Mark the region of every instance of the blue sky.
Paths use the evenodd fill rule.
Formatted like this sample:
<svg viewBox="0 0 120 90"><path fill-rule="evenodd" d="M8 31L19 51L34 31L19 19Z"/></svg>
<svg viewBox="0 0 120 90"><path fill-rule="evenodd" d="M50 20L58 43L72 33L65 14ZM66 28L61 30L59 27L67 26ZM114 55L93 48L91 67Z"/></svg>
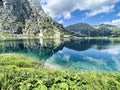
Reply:
<svg viewBox="0 0 120 90"><path fill-rule="evenodd" d="M42 6L45 12L55 20L59 22L60 23L61 23L65 26L66 26L77 23L82 22L88 23L92 25L100 24L102 23L115 25L120 27L120 0L41 0Z"/></svg>

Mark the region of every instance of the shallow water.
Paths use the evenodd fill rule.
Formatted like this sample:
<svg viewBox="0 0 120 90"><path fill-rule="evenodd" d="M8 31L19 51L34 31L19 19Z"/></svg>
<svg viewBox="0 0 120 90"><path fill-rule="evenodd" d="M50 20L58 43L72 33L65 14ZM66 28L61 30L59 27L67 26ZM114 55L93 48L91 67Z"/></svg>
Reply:
<svg viewBox="0 0 120 90"><path fill-rule="evenodd" d="M64 39L60 40L50 39L31 39L27 40L16 40L4 41L0 41L0 53L14 53L23 54L41 61L43 62L45 66L53 68L67 69L81 71L96 71L103 72L107 71L114 72L119 71L120 67L120 40L118 39L77 39L69 40Z"/></svg>

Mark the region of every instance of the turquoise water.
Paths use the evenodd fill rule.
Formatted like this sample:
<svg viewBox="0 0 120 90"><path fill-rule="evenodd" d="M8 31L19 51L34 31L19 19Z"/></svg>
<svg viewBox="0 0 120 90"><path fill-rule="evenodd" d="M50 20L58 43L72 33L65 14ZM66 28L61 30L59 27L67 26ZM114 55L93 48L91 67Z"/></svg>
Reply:
<svg viewBox="0 0 120 90"><path fill-rule="evenodd" d="M75 39L71 40L67 39L58 40L52 39L30 39L28 40L18 40L4 41L0 41L0 53L14 53L23 54L36 59L37 60L39 60L44 63L45 66L51 68L56 68L73 70L80 71L91 71L108 72L119 71L120 67L120 40L118 39Z"/></svg>

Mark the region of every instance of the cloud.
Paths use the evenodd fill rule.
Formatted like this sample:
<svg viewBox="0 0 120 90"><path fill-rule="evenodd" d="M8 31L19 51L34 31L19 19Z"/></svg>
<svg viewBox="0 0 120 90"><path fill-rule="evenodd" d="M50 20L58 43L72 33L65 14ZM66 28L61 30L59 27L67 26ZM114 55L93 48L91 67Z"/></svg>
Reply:
<svg viewBox="0 0 120 90"><path fill-rule="evenodd" d="M65 13L64 15L63 13L64 19L68 19L72 18L72 17L70 13Z"/></svg>
<svg viewBox="0 0 120 90"><path fill-rule="evenodd" d="M115 20L104 22L102 23L104 24L108 24L115 25L119 27L120 27L120 19L115 19Z"/></svg>
<svg viewBox="0 0 120 90"><path fill-rule="evenodd" d="M56 18L61 18L63 15L64 19L70 19L71 17L71 13L75 11L76 10L84 11L88 12L86 14L87 17L94 16L101 13L108 13L114 11L115 4L120 1L120 0L111 0L113 1L109 0L71 0L73 1L69 0L41 0L42 2L42 6L46 13L48 13L51 17Z"/></svg>
<svg viewBox="0 0 120 90"><path fill-rule="evenodd" d="M101 13L108 13L113 11L114 5L110 5L112 6L103 6L99 9L94 10L90 12L86 13L86 16L89 17L94 16Z"/></svg>
<svg viewBox="0 0 120 90"><path fill-rule="evenodd" d="M63 20L59 20L58 23L62 24L63 22Z"/></svg>
<svg viewBox="0 0 120 90"><path fill-rule="evenodd" d="M120 16L120 12L116 15L119 16Z"/></svg>
<svg viewBox="0 0 120 90"><path fill-rule="evenodd" d="M78 0L73 0L71 4L71 0L45 0L43 1L47 3L42 5L42 6L46 13L48 13L51 17L55 18L59 18L63 16L64 16L65 19L66 17L66 13L68 17L68 13L71 17L70 13L75 10L76 9L74 9L76 5Z"/></svg>

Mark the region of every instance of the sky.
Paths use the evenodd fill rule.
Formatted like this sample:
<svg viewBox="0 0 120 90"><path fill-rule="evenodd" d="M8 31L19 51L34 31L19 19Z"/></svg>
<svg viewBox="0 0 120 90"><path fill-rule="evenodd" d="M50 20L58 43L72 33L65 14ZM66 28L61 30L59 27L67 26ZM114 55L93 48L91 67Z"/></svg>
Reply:
<svg viewBox="0 0 120 90"><path fill-rule="evenodd" d="M82 23L87 23L91 25L95 25L103 23L106 24L110 24L115 25L119 27L120 27L120 0L41 0L41 4L44 11L55 20L64 25L65 26L71 25L77 23L84 22Z"/></svg>

